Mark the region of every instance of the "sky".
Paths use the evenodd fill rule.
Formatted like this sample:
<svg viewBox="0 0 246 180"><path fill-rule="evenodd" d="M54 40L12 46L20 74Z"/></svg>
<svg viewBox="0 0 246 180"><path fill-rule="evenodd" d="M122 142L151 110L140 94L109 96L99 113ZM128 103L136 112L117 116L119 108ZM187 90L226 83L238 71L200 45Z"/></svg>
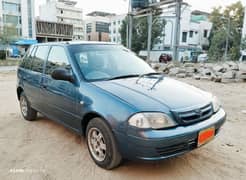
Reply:
<svg viewBox="0 0 246 180"><path fill-rule="evenodd" d="M127 12L128 6L128 0L77 0L78 4L76 6L83 9L83 14L85 15L92 11L96 11L94 10L109 12L118 14L122 14ZM236 2L236 0L184 0L184 2L186 2L190 4L191 5L193 10L199 10L209 12L211 12L212 8L215 7L220 6L224 7L231 4L232 3ZM38 10L39 5L43 4L47 1L45 0L35 0L35 8L36 15L37 17L39 13ZM246 0L241 0L241 1L245 6L246 4Z"/></svg>

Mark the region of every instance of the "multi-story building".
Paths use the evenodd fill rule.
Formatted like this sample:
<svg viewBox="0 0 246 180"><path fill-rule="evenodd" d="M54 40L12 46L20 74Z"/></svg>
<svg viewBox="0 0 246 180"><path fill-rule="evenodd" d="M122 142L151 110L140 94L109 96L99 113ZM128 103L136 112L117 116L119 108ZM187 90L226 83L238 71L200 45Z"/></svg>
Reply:
<svg viewBox="0 0 246 180"><path fill-rule="evenodd" d="M87 17L85 21L86 23L86 40L91 41L110 41L109 28L110 22L110 18L111 16L115 16L115 14L107 13L105 12L95 11L88 14L87 13Z"/></svg>
<svg viewBox="0 0 246 180"><path fill-rule="evenodd" d="M35 39L35 31L34 10L34 0L0 0L0 30L3 30L4 27L11 27L11 29L15 29L16 31L15 35L16 34L19 38L26 39Z"/></svg>
<svg viewBox="0 0 246 180"><path fill-rule="evenodd" d="M186 3L185 2L182 6L181 12L180 33L180 39L179 43L180 47L180 51L184 51L188 49L193 49L200 48L201 50L205 50L208 48L209 44L208 38L212 27L212 24L208 19L209 14L205 12L199 11L192 11L190 5ZM175 12L175 8L174 6L167 9L167 10L163 12L162 17L166 20L166 24L164 30L164 36L160 37L160 41L154 45L154 49L157 50L170 50L173 48L174 42L174 38L175 18L174 16Z"/></svg>
<svg viewBox="0 0 246 180"><path fill-rule="evenodd" d="M123 15L119 15L111 16L110 19L110 23L109 27L110 37L111 42L112 42L116 43L121 44L121 39L122 41L120 31L122 24L123 20L126 18L126 14L121 14Z"/></svg>
<svg viewBox="0 0 246 180"><path fill-rule="evenodd" d="M36 38L39 43L45 42L70 41L72 40L73 36L73 25L71 24L60 23L56 22L52 22L42 21L38 19L36 19Z"/></svg>
<svg viewBox="0 0 246 180"><path fill-rule="evenodd" d="M73 26L73 39L76 40L84 40L84 29L83 16L83 12L81 8L77 8L76 6L77 2L76 1L68 0L46 0L46 4L40 6L39 9L39 19L44 21L55 22L59 23L72 24Z"/></svg>

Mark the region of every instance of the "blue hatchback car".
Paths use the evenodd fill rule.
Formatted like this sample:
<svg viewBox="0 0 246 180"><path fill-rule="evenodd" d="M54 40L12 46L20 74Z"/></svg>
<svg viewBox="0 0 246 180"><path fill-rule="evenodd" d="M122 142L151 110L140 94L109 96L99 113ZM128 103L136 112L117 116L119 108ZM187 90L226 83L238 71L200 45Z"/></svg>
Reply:
<svg viewBox="0 0 246 180"><path fill-rule="evenodd" d="M24 118L30 121L35 120L38 112L58 122L80 134L85 136L90 154L95 163L102 168L109 169L117 167L122 159L141 160L160 160L183 154L203 145L216 136L226 119L226 115L216 97L195 87L170 78L156 72L146 63L130 51L122 46L110 43L88 42L62 42L60 43L47 43L34 45L30 47L18 69L17 95L20 103L21 112Z"/></svg>

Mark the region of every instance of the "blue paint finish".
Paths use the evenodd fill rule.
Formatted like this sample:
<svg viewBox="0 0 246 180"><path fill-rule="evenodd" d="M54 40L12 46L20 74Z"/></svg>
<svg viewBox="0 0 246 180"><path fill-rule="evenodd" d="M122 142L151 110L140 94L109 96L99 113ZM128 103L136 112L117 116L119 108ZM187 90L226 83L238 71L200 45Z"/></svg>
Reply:
<svg viewBox="0 0 246 180"><path fill-rule="evenodd" d="M132 127L128 125L128 119L135 114L141 112L160 112L164 113L174 120L173 111L187 110L211 103L212 98L211 94L189 85L166 77L151 89L151 85L155 79L147 77L143 77L138 82L138 78L131 78L112 80L106 80L90 82L86 81L77 63L72 57L69 51L69 43L51 44L46 45L53 46L61 46L65 48L75 80L73 83L66 81L53 80L50 75L46 75L44 68L43 73L39 73L20 67L18 69L18 82L17 87L21 87L24 91L28 99L34 108L54 120L59 122L80 134L83 134L82 119L89 113L94 113L100 116L105 120L112 130L115 136L120 151L123 157L130 159L155 160L159 160L182 154L196 148L196 142L199 131L211 127L215 127L217 134L226 119L226 115L222 107L218 112L213 114L209 119L189 125L184 126L179 124L174 128L156 130L152 129L140 129ZM174 151L175 147L178 150ZM47 63L44 66L45 69Z"/></svg>

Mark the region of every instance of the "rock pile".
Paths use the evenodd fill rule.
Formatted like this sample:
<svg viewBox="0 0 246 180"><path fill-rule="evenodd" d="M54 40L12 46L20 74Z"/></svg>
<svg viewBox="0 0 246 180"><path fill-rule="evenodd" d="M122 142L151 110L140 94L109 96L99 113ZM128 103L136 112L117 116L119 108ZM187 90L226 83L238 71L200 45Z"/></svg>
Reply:
<svg viewBox="0 0 246 180"><path fill-rule="evenodd" d="M246 63L242 63L231 61L226 61L228 62L212 63L187 63L183 64L176 62L172 62L168 64L157 63L151 64L152 67L159 72L162 72L169 75L170 76L174 77L181 78L191 77L197 80L209 80L217 82L227 83L234 82L246 82Z"/></svg>

